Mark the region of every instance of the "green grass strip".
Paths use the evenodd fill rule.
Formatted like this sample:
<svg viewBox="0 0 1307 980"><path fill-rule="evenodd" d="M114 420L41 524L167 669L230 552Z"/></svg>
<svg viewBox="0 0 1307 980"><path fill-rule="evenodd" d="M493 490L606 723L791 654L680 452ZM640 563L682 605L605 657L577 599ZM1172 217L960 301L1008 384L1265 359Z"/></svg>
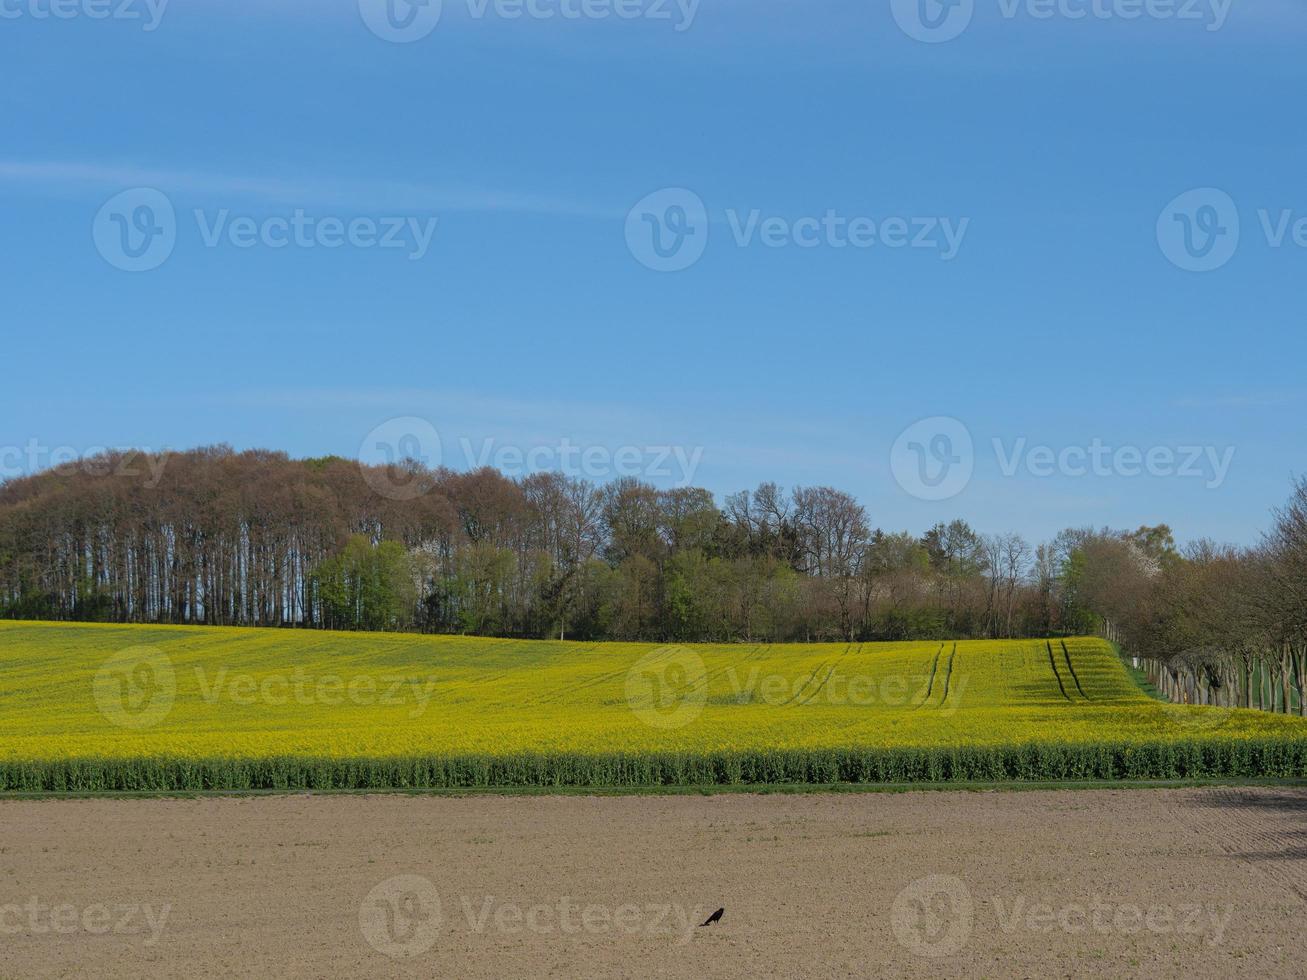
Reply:
<svg viewBox="0 0 1307 980"><path fill-rule="evenodd" d="M249 759L159 757L127 760L78 759L53 762L0 762L0 793L154 793L228 791L444 790L449 789L687 787L922 783L1159 780L1225 778L1307 778L1307 739L1278 737L1254 739L1195 739L1173 742L1036 743L998 746L720 751L700 754L676 752L637 753L422 756L386 758L285 757Z"/></svg>

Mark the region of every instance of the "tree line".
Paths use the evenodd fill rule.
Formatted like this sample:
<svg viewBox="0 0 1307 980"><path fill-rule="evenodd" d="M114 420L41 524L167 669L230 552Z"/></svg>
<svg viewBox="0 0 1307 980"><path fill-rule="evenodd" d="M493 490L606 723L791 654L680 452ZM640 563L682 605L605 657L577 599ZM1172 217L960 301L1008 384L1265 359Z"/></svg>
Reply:
<svg viewBox="0 0 1307 980"><path fill-rule="evenodd" d="M865 507L849 494L827 486L783 488L773 482L717 500L702 488L659 489L632 477L601 485L549 472L514 479L488 468L465 473L405 463L379 468L336 457L296 460L282 453L218 446L147 458L141 453L112 453L0 484L0 615L11 618L414 631L599 640L764 642L1026 637L1099 632L1122 643L1191 700L1238 697L1301 704L1307 617L1307 490L1302 482L1261 546L1240 549L1202 542L1180 550L1166 525L1128 531L1069 529L1036 546L1014 533L983 535L961 520L938 524L921 534L876 528Z"/></svg>
<svg viewBox="0 0 1307 980"><path fill-rule="evenodd" d="M772 482L729 496L720 507L710 492L692 487L661 490L631 477L600 485L548 472L513 480L490 468L464 473L415 465L370 467L340 458L293 460L283 454L216 447L149 458L113 453L0 485L0 612L9 617L86 620L437 631L506 636L559 636L579 639L769 641L1028 635L1071 627L1050 585L1041 596L1028 581L1032 563L1045 555L1015 535L983 537L962 521L939 525L920 536L876 530L861 503L830 486L783 489Z"/></svg>
<svg viewBox="0 0 1307 980"><path fill-rule="evenodd" d="M1076 602L1094 613L1094 626L1140 661L1150 680L1173 702L1307 713L1307 480L1297 480L1288 503L1274 511L1272 525L1257 545L1248 547L1223 545L1204 538L1177 550L1171 542L1140 542L1108 532L1084 533L1073 549L1069 578L1078 594Z"/></svg>

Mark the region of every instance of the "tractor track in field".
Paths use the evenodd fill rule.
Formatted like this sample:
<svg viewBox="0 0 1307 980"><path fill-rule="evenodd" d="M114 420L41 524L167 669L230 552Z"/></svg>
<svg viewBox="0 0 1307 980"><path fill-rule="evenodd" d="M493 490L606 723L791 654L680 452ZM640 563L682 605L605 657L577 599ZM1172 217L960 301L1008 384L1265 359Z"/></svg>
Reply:
<svg viewBox="0 0 1307 980"><path fill-rule="evenodd" d="M515 665L482 677L476 678L478 684L494 682L520 673L520 666ZM600 648L601 644L592 644L575 651L564 651L564 655L588 654Z"/></svg>
<svg viewBox="0 0 1307 980"><path fill-rule="evenodd" d="M748 648L738 661L729 663L713 671L705 671L705 692L710 691L714 681L719 680L724 676L741 665L765 658L771 644L757 644ZM738 687L738 682L734 686Z"/></svg>
<svg viewBox="0 0 1307 980"><path fill-rule="evenodd" d="M820 693L825 687L842 661L846 658L852 648L851 642L831 666L825 677L805 700L795 706L804 706L811 703ZM857 652L854 655L861 652L863 644L859 643Z"/></svg>
<svg viewBox="0 0 1307 980"><path fill-rule="evenodd" d="M1194 792L1174 800L1170 808L1177 822L1228 857L1247 865L1293 892L1303 903L1307 905L1307 795L1302 790L1228 787Z"/></svg>
<svg viewBox="0 0 1307 980"><path fill-rule="evenodd" d="M580 683L557 692L551 695L528 702L531 706L547 704L558 704L580 692L615 681L629 674L631 667L629 663L613 671L603 673ZM740 662L756 659L765 651L768 645L764 644L756 644L746 649ZM719 678L736 664L729 664L715 672L706 674L706 682ZM596 644L583 649L580 653L588 653L601 648L604 644Z"/></svg>
<svg viewBox="0 0 1307 980"><path fill-rule="evenodd" d="M771 644L757 644L747 648L738 661L729 663L713 671L706 671L706 680L709 687L713 681L720 679L737 666L764 658Z"/></svg>
<svg viewBox="0 0 1307 980"><path fill-rule="evenodd" d="M946 645L948 645L942 642L934 658L933 662L927 690L921 702L916 705L917 709L923 707L929 700L933 691L933 687L938 668L939 660Z"/></svg>
<svg viewBox="0 0 1307 980"><path fill-rule="evenodd" d="M554 693L548 696L535 699L526 703L533 705L556 703L578 691L600 684L626 673L626 669L620 669L615 671L604 673L573 686ZM602 648L603 644L594 644L577 651L577 656L583 656L594 652Z"/></svg>
<svg viewBox="0 0 1307 980"><path fill-rule="evenodd" d="M1048 656L1050 667L1057 682L1058 687L1064 699L1069 702L1071 699L1066 690L1060 674L1057 669L1056 663L1051 645L1051 642L1046 641Z"/></svg>
<svg viewBox="0 0 1307 980"><path fill-rule="evenodd" d="M947 666L943 693L940 704L941 709L945 706L950 692L951 680L957 653L957 644L954 643Z"/></svg>
<svg viewBox="0 0 1307 980"><path fill-rule="evenodd" d="M833 671L834 667L852 645L848 644L843 652L834 662L827 660L822 661L812 672L811 679L815 680L818 675L829 666L830 670L822 682L823 685ZM796 706L796 702L803 692L807 685L802 688L792 691L790 697L780 703L780 707Z"/></svg>
<svg viewBox="0 0 1307 980"><path fill-rule="evenodd" d="M1060 641L1061 646L1068 670L1070 673L1077 689L1080 694L1086 701L1091 700L1083 688L1076 673L1065 641Z"/></svg>

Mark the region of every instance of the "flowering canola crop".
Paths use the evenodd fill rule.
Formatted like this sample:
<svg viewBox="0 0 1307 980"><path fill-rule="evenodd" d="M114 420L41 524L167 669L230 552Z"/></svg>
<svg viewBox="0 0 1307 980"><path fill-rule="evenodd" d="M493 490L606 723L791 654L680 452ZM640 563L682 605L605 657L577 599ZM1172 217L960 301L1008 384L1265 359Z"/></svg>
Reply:
<svg viewBox="0 0 1307 980"><path fill-rule="evenodd" d="M1307 775L1307 720L1253 711L1163 704L1139 691L1110 647L1097 639L788 645L710 645L602 644L314 631L2 622L0 626L0 790L355 788L560 785L625 786L669 784Z"/></svg>

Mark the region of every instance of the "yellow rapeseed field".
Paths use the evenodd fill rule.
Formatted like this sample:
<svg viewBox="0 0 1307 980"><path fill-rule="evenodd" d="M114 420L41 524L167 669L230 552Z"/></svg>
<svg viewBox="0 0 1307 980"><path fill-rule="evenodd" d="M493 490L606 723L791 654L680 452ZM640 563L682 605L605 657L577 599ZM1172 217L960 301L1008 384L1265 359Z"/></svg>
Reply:
<svg viewBox="0 0 1307 980"><path fill-rule="evenodd" d="M0 622L0 788L168 788L276 785L482 785L527 783L744 782L895 778L1062 777L1080 774L1145 776L1298 772L1307 753L1307 720L1251 711L1173 706L1152 700L1137 688L1110 647L1098 640L924 642L810 645L703 645L607 644L309 631Z"/></svg>

